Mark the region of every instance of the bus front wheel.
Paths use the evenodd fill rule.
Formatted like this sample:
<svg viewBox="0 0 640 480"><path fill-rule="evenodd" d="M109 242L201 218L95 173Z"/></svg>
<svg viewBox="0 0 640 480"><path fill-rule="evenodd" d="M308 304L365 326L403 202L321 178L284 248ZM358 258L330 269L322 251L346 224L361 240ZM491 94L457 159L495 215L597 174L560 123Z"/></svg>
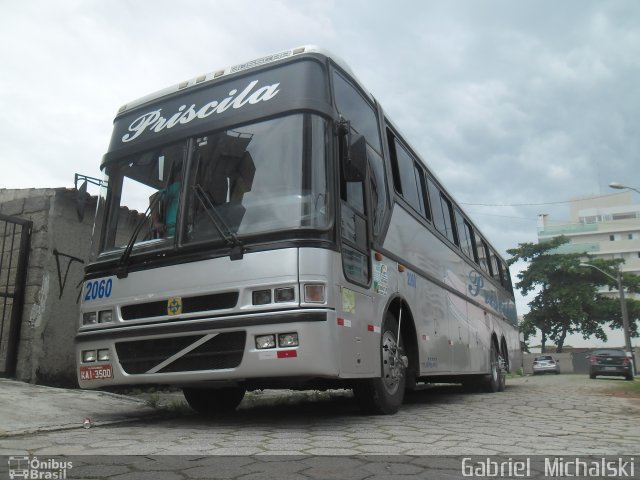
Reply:
<svg viewBox="0 0 640 480"><path fill-rule="evenodd" d="M403 402L405 389L406 375L406 362L398 336L398 324L393 314L387 313L381 329L380 351L381 371L381 377L359 380L353 388L355 398L363 411L374 414L393 414L397 412Z"/></svg>
<svg viewBox="0 0 640 480"><path fill-rule="evenodd" d="M234 411L243 399L246 389L240 385L233 387L229 387L216 389L188 388L183 388L183 393L186 400L190 407L197 412L203 414L213 414Z"/></svg>

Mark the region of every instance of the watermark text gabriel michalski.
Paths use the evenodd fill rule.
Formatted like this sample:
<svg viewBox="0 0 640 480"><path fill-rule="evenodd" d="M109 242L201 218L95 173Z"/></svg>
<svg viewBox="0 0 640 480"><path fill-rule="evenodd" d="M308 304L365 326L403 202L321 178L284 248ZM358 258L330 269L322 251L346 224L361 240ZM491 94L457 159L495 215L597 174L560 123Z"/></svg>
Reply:
<svg viewBox="0 0 640 480"><path fill-rule="evenodd" d="M63 480L68 478L66 473L73 468L73 462L54 458L39 459L38 457L22 456L9 456L8 461L9 476L10 480L19 479L46 480Z"/></svg>
<svg viewBox="0 0 640 480"><path fill-rule="evenodd" d="M635 478L635 459L631 457L590 457L586 458L576 457L534 457L506 458L480 458L463 457L461 465L461 472L463 477L478 478L526 478L531 477L533 472L538 476L540 471L547 477L552 478L575 477L587 478L591 477L598 478Z"/></svg>

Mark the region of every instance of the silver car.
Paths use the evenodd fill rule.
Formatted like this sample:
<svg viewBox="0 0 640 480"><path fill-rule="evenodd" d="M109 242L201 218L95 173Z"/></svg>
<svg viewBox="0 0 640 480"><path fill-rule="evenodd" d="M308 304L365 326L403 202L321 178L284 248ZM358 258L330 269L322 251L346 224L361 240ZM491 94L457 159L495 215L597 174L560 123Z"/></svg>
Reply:
<svg viewBox="0 0 640 480"><path fill-rule="evenodd" d="M553 357L549 355L542 355L534 358L533 365L533 374L552 373L559 374L560 372L559 362L553 359Z"/></svg>

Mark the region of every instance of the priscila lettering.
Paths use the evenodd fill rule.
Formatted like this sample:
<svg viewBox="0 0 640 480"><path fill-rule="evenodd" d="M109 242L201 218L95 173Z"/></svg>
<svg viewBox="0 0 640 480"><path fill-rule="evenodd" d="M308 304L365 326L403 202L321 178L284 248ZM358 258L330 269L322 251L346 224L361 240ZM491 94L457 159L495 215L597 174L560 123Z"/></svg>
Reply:
<svg viewBox="0 0 640 480"><path fill-rule="evenodd" d="M198 108L195 104L189 106L185 105L180 106L177 112L167 118L163 117L161 108L144 114L133 121L128 128L129 132L122 137L122 142L129 142L137 138L146 131L160 132L164 129L169 129L180 124L186 124L196 119L203 119L215 114L223 113L230 108L238 109L248 104L256 104L260 102L265 102L275 97L279 92L279 83L262 87L254 91L258 81L254 80L246 86L242 92L236 96L238 89L232 89L228 94L229 96L220 101L212 101Z"/></svg>

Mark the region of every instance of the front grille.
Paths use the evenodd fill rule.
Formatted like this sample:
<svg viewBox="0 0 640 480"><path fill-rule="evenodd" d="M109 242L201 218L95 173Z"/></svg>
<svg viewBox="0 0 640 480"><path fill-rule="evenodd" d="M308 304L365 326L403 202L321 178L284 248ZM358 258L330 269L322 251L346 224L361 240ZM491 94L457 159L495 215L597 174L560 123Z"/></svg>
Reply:
<svg viewBox="0 0 640 480"><path fill-rule="evenodd" d="M180 372L234 368L240 365L243 357L246 338L246 331L221 333L162 368L159 372ZM203 334L163 339L143 340L115 343L116 350L120 364L125 372L129 374L143 374L173 355L202 338Z"/></svg>
<svg viewBox="0 0 640 480"><path fill-rule="evenodd" d="M246 336L246 332L234 332L216 336L160 370L160 372L174 372L187 371L214 370L230 368L234 368L240 365L243 357Z"/></svg>
<svg viewBox="0 0 640 480"><path fill-rule="evenodd" d="M216 310L235 308L239 296L238 292L227 292L221 293L182 298L182 313L186 314ZM121 307L121 312L123 320L133 320L145 318L164 316L168 315L167 306L167 300L163 300L137 304L127 305Z"/></svg>

